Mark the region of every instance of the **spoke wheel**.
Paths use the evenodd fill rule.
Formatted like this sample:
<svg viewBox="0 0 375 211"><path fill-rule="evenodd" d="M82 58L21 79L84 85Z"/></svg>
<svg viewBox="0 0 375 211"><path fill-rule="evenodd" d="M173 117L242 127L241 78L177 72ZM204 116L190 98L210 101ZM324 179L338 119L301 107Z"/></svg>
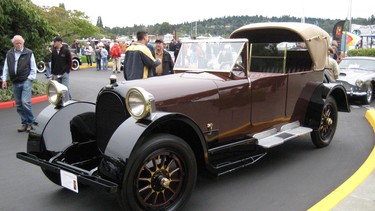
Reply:
<svg viewBox="0 0 375 211"><path fill-rule="evenodd" d="M317 130L312 131L311 136L313 142L318 148L324 147L329 145L335 133L335 132L337 125L338 116L337 109L337 105L333 97L328 97L325 102L323 108L321 116L321 119L319 127Z"/></svg>
<svg viewBox="0 0 375 211"><path fill-rule="evenodd" d="M172 152L163 152L153 156L149 159L145 161L144 165L139 170L138 175L136 179L137 198L140 203L142 207L148 207L152 209L159 209L164 207L168 205L176 199L181 191L182 185L184 181L185 169L180 158Z"/></svg>
<svg viewBox="0 0 375 211"><path fill-rule="evenodd" d="M123 188L120 192L120 202L125 210L176 210L180 209L185 205L189 198L195 185L197 174L197 170L194 153L188 144L183 140L175 136L167 134L159 134L152 137L133 153L128 162L123 183Z"/></svg>

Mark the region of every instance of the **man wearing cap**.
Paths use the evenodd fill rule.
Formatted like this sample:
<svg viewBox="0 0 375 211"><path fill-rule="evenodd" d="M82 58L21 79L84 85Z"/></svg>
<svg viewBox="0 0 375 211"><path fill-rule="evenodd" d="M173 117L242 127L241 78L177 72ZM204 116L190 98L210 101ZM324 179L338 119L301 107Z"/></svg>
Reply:
<svg viewBox="0 0 375 211"><path fill-rule="evenodd" d="M24 47L24 39L19 35L15 35L12 40L13 45L14 47L7 52L6 57L4 64L2 78L3 81L2 86L3 89L7 88L7 81L8 75L13 84L13 92L16 103L17 111L21 119L22 126L16 130L19 132L28 132L32 129L35 119L32 112L31 95L32 97L32 82L36 77L36 66L35 59L33 53L30 49Z"/></svg>
<svg viewBox="0 0 375 211"><path fill-rule="evenodd" d="M156 46L155 45L155 50L153 55L156 59L160 59L161 63L161 64L154 68L153 69L153 75L155 76L159 76L164 75L171 74L175 73L173 71L174 63L170 54L164 48L164 44L163 40L159 39L158 38L155 42Z"/></svg>
<svg viewBox="0 0 375 211"><path fill-rule="evenodd" d="M133 42L127 49L125 58L124 63L124 78L127 80L132 80L146 78L150 77L150 70L160 64L160 60L156 60L152 55L151 52L147 46L148 40L148 33L145 31L137 31L137 42Z"/></svg>
<svg viewBox="0 0 375 211"><path fill-rule="evenodd" d="M69 89L69 74L72 66L72 62L71 53L68 47L68 46L62 44L62 39L59 35L54 38L54 48L52 52L51 61L51 80L55 80L64 85Z"/></svg>

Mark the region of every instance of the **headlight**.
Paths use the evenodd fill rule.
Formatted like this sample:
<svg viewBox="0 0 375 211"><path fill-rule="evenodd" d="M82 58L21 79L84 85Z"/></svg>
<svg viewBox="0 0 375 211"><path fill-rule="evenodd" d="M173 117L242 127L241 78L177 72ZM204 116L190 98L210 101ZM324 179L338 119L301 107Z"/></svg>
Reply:
<svg viewBox="0 0 375 211"><path fill-rule="evenodd" d="M363 81L359 79L357 79L355 83L356 86L361 87L363 85Z"/></svg>
<svg viewBox="0 0 375 211"><path fill-rule="evenodd" d="M154 104L154 99L153 95L149 93L142 88L138 87L134 87L128 90L126 97L126 105L127 109L132 116L136 119L141 119L150 115L151 111Z"/></svg>
<svg viewBox="0 0 375 211"><path fill-rule="evenodd" d="M48 99L50 103L56 106L58 105L62 105L64 103L68 101L69 97L68 88L54 80L50 80L47 86Z"/></svg>

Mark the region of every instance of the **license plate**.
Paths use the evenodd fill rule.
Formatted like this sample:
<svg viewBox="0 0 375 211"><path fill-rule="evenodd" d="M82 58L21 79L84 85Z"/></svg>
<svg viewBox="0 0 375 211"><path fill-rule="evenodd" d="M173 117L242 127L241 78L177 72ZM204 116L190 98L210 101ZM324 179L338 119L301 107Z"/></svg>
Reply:
<svg viewBox="0 0 375 211"><path fill-rule="evenodd" d="M78 193L78 181L77 176L69 172L62 170L60 170L61 184L64 187L77 193Z"/></svg>

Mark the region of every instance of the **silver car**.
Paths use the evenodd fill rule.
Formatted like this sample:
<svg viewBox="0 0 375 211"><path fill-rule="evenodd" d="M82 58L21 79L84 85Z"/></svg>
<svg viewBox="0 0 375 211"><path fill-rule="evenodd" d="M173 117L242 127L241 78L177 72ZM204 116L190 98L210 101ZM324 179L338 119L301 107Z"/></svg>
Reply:
<svg viewBox="0 0 375 211"><path fill-rule="evenodd" d="M371 103L373 97L375 84L375 57L354 56L352 57L347 57L343 58L339 65L340 69L340 74L339 79L336 81L343 84L346 90L348 97L354 99L359 99L363 104L367 104Z"/></svg>

